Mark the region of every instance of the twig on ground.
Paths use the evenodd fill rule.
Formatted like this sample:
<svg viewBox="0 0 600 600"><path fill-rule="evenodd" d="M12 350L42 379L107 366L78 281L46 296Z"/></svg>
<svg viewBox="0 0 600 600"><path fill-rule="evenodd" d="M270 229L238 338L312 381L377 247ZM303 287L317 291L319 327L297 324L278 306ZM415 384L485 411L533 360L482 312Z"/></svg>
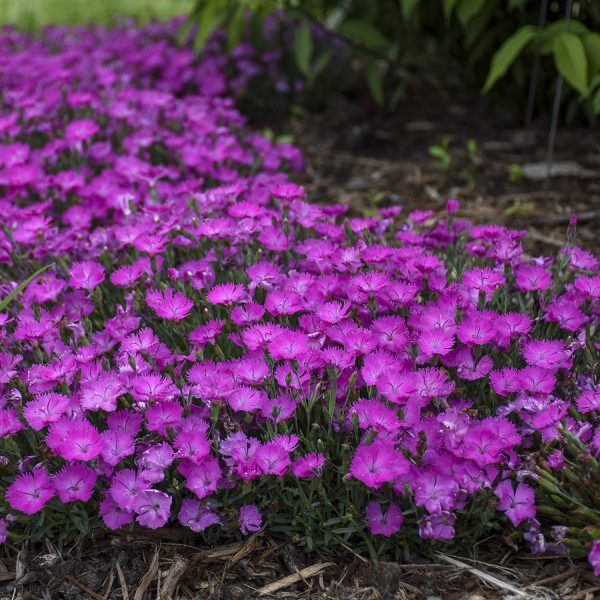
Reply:
<svg viewBox="0 0 600 600"><path fill-rule="evenodd" d="M143 576L137 589L134 595L134 600L141 600L144 594L151 583L156 577L158 572L159 566L159 548L156 548L149 568L145 575Z"/></svg>
<svg viewBox="0 0 600 600"><path fill-rule="evenodd" d="M552 583L556 583L567 579L571 576L579 573L581 569L577 567L573 567L565 572L539 580L525 587L528 588L532 587L543 586Z"/></svg>
<svg viewBox="0 0 600 600"><path fill-rule="evenodd" d="M259 595L265 595L272 594L293 584L310 577L317 575L327 568L334 565L331 563L319 563L303 569L294 574L285 577L275 582L269 584L257 590Z"/></svg>
<svg viewBox="0 0 600 600"><path fill-rule="evenodd" d="M598 591L600 591L600 586L594 586L596 587L591 587L583 590L569 597L569 600L574 600L585 599L587 600L588 594L590 598L594 598L593 594Z"/></svg>
<svg viewBox="0 0 600 600"><path fill-rule="evenodd" d="M126 581L119 561L117 560L116 564L116 568L118 576L121 589L122 600L129 600L129 595Z"/></svg>
<svg viewBox="0 0 600 600"><path fill-rule="evenodd" d="M450 557L441 553L435 553L441 560L462 568L466 570L480 579L500 589L503 589L511 592L517 596L527 598L528 594L509 583L485 572L479 569L472 567L465 563L456 559Z"/></svg>
<svg viewBox="0 0 600 600"><path fill-rule="evenodd" d="M109 595L112 590L112 588L114 581L115 576L114 575L114 569L111 569L108 579L108 584L107 582L106 590L102 595L102 597L106 600L107 600Z"/></svg>
<svg viewBox="0 0 600 600"><path fill-rule="evenodd" d="M188 563L187 559L179 555L174 555L172 564L163 581L160 593L161 600L171 600L179 581L187 569Z"/></svg>

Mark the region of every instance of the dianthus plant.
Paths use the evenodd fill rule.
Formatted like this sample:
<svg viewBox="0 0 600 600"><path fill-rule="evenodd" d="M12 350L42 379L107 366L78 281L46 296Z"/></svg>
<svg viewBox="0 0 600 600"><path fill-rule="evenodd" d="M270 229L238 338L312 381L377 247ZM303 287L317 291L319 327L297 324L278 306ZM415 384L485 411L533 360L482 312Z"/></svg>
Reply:
<svg viewBox="0 0 600 600"><path fill-rule="evenodd" d="M198 63L189 48L174 44L175 25L154 25L142 30L48 30L40 40L9 31L0 37L2 98L0 108L0 262L3 298L40 267L51 265L0 313L1 538L55 536L76 529L181 526L213 539L220 533L243 536L264 529L289 535L309 548L325 546L372 552L473 541L494 531L514 530L539 549L549 513L553 518L554 550L565 552L574 533L594 566L600 564L600 546L582 529L570 533L567 513L539 503L575 462L566 442L593 466L600 451L600 389L598 380L600 288L597 258L573 244L572 233L556 258L531 257L522 250L525 233L495 225L475 226L456 217L457 201L449 201L445 211L414 211L402 221L398 205L380 210L377 218L352 218L345 205L308 203L303 189L289 180L289 171L302 168L302 156L293 146L250 132L230 97L260 66L260 55L248 46L226 59L211 50ZM598 516L598 505L572 506Z"/></svg>

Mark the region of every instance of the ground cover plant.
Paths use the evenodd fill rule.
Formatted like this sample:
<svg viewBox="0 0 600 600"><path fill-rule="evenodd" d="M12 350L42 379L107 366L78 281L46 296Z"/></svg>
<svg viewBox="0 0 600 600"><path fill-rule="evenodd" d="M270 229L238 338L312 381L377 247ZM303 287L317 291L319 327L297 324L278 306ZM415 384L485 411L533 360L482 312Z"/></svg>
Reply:
<svg viewBox="0 0 600 600"><path fill-rule="evenodd" d="M306 548L346 549L376 557L386 551L398 556L473 543L494 532L529 544L532 551L586 556L600 574L599 451L598 327L600 288L597 258L575 245L575 218L557 257L527 257L520 243L526 233L499 226L478 226L457 218L458 201L449 200L443 218L425 209L402 216L401 206L382 208L374 218L350 218L344 205L309 203L291 174L303 166L298 149L251 132L229 96L258 73L269 74L272 62L246 45L226 57L211 42L201 58L174 43L179 23L135 29L49 29L37 39L14 31L2 34L0 185L1 351L0 355L1 533L15 541L50 538L63 545L97 528L187 526L208 543L223 535L244 535L264 528L287 535Z"/></svg>

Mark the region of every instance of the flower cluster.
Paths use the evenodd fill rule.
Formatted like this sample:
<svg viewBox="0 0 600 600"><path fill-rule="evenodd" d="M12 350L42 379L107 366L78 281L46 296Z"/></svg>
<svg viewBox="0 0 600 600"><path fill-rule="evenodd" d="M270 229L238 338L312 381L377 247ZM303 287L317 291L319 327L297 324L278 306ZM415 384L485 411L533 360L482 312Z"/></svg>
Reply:
<svg viewBox="0 0 600 600"><path fill-rule="evenodd" d="M535 457L558 470L564 430L600 454L600 389L597 375L600 280L596 258L569 242L556 259L527 257L521 244L525 233L495 225L477 226L456 218L457 201L450 201L444 214L418 210L400 220L401 207L382 208L376 218L352 218L346 206L309 204L302 188L289 181L287 172L303 167L298 149L249 131L227 93L253 72L250 51L243 46L228 60L209 50L200 61L173 41L174 25L154 25L142 30L49 30L41 40L12 32L0 36L2 100L0 107L0 263L5 297L39 266L48 265L0 315L0 442L6 513L22 518L60 504L82 503L111 529L134 523L155 529L175 520L194 531L238 527L244 534L276 522L289 489L305 511L329 510L320 527L343 537L367 527L373 535L393 536L412 526L422 539L451 540L470 506L484 497L514 526L533 527L536 518Z"/></svg>

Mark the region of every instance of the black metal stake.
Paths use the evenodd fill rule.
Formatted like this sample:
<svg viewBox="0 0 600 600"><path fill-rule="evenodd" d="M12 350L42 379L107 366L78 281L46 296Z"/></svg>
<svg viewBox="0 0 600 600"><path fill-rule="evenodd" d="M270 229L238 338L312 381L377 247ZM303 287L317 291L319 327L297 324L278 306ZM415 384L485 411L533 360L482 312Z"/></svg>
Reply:
<svg viewBox="0 0 600 600"><path fill-rule="evenodd" d="M539 47L536 47L534 57L532 73L527 103L525 122L525 127L529 129L532 121L538 80L541 60ZM547 12L548 0L543 0L538 20L538 30L541 31L545 25Z"/></svg>
<svg viewBox="0 0 600 600"><path fill-rule="evenodd" d="M546 164L546 176L544 186L544 190L548 190L555 143L558 119L563 82L563 78L560 73L557 79L550 127L547 151ZM564 23L564 31L568 31L572 10L573 0L568 0L565 12Z"/></svg>

